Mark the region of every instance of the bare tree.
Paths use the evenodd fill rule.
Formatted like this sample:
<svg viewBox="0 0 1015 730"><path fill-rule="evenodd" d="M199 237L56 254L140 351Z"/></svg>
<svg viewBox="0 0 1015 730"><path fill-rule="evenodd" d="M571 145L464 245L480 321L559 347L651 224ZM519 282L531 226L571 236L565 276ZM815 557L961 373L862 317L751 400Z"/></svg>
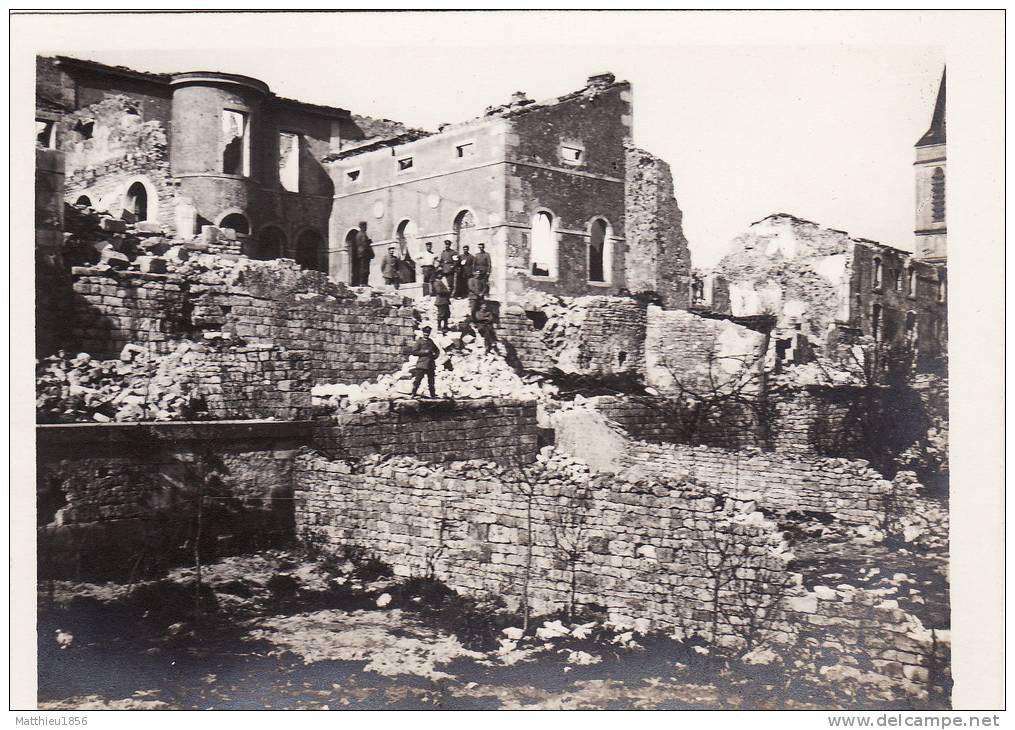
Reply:
<svg viewBox="0 0 1015 730"><path fill-rule="evenodd" d="M577 576L577 567L588 548L587 526L591 497L587 486L583 485L564 498L563 503L558 503L550 527L555 554L566 565L569 573L569 592L567 608L568 621L573 621L576 614Z"/></svg>
<svg viewBox="0 0 1015 730"><path fill-rule="evenodd" d="M513 490L525 499L525 512L526 554L523 578L522 599L523 624L522 628L524 633L528 633L530 614L530 586L532 573L533 553L533 507L538 491L538 483L545 482L546 474L546 468L543 464L527 465L518 460L511 470L507 482Z"/></svg>
<svg viewBox="0 0 1015 730"><path fill-rule="evenodd" d="M747 414L752 420L761 441L767 444L771 437L770 428L771 416L769 412L767 392L768 382L765 361L770 335L766 332L762 344L756 352L727 355L719 355L718 339L713 335L705 358L704 367L691 371L665 356L660 364L673 381L673 389L668 395L667 402L656 406L665 408L678 428L681 439L689 443L699 443L709 432L726 430L730 416L738 412Z"/></svg>

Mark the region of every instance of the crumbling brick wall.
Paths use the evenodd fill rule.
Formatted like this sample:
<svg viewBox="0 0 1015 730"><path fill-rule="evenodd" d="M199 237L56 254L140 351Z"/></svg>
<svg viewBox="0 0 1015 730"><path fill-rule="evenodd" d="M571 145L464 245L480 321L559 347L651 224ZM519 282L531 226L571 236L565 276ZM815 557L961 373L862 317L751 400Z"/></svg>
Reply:
<svg viewBox="0 0 1015 730"><path fill-rule="evenodd" d="M632 292L655 291L666 309L687 309L690 305L690 287L691 269L688 243L682 232L682 215L674 195L673 181L669 166L662 160L640 149L628 146L626 157L625 206L627 249L625 264L627 287Z"/></svg>
<svg viewBox="0 0 1015 730"><path fill-rule="evenodd" d="M103 575L123 579L136 570L172 556L179 558L181 545L194 531L198 490L205 490L205 537L225 548L230 541L272 537L279 540L292 534L292 473L294 452L309 438L309 424L250 422L245 423L107 424L70 424L38 427L37 482L40 572L45 575Z"/></svg>
<svg viewBox="0 0 1015 730"><path fill-rule="evenodd" d="M666 393L681 394L699 398L737 392L755 393L758 383L754 373L758 371L766 350L766 340L763 334L726 320L709 318L688 312L648 306L645 341L646 383Z"/></svg>
<svg viewBox="0 0 1015 730"><path fill-rule="evenodd" d="M177 188L170 175L167 131L160 120L142 118L142 103L125 95L111 95L98 102L63 116L57 126L57 137L66 160L66 196L71 202L86 194L94 207L118 216L123 212L127 188L135 178L142 177L149 181L156 192L156 198L147 200L148 220L158 220L171 228L175 225L171 211Z"/></svg>
<svg viewBox="0 0 1015 730"><path fill-rule="evenodd" d="M184 307L184 281L180 276L137 272L120 272L107 268L75 267L71 270L73 295L69 317L69 340L62 344L100 358L116 358L127 343L136 343L157 352L167 352L171 338L182 336L187 329Z"/></svg>
<svg viewBox="0 0 1015 730"><path fill-rule="evenodd" d="M756 500L759 507L774 513L803 512L829 513L842 522L878 526L884 521L889 499L900 499L899 490L863 461L751 450L731 451L719 448L668 443L652 443L635 439L620 425L596 410L594 400L591 408L575 408L553 416L557 448L594 465L599 470L622 474L630 470L643 477L662 480L686 478L719 489L738 499Z"/></svg>
<svg viewBox="0 0 1015 730"><path fill-rule="evenodd" d="M74 268L71 340L68 344L98 357L117 357L126 343L136 343L162 353L179 337L218 339L277 345L301 357L311 383L337 382L356 383L397 370L405 359L404 349L411 343L415 324L411 308L397 300L377 296L361 299L347 289L330 284L323 273L306 271L285 262L253 262L237 277L214 272L187 277L176 274L156 274L83 267Z"/></svg>
<svg viewBox="0 0 1015 730"><path fill-rule="evenodd" d="M424 461L437 462L477 459L491 460L504 464L529 463L535 460L538 444L538 433L535 402L485 398L471 401L394 401L377 404L378 410L372 412L334 415L317 422L314 431L314 444L322 452L337 458L356 458L375 454L380 456L409 455Z"/></svg>
<svg viewBox="0 0 1015 730"><path fill-rule="evenodd" d="M578 362L581 370L606 374L615 373L634 373L639 375L643 372L646 317L644 304L632 299L609 297L589 297L584 300L586 310L578 338Z"/></svg>

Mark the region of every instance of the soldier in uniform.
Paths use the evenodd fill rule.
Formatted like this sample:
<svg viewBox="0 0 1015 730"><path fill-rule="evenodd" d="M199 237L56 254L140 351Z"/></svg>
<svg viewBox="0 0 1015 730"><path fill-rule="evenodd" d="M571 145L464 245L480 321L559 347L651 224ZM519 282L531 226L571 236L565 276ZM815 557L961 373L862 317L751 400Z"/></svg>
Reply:
<svg viewBox="0 0 1015 730"><path fill-rule="evenodd" d="M435 277L432 283L432 290L435 302L437 313L437 324L442 334L447 332L450 315L450 291L444 281L439 277Z"/></svg>
<svg viewBox="0 0 1015 730"><path fill-rule="evenodd" d="M487 302L483 301L473 318L479 333L483 339L487 353L495 352L496 342L497 341L492 314L489 309Z"/></svg>
<svg viewBox="0 0 1015 730"><path fill-rule="evenodd" d="M359 230L354 238L352 255L353 259L352 286L367 286L369 281L369 274L370 262L374 256L371 239L367 235L367 222L359 222Z"/></svg>
<svg viewBox="0 0 1015 730"><path fill-rule="evenodd" d="M469 251L469 246L465 245L462 249L462 253L460 257L458 269L456 273L456 283L454 291L456 298L462 298L467 296L469 292L468 283L473 274L475 263L475 258Z"/></svg>
<svg viewBox="0 0 1015 730"><path fill-rule="evenodd" d="M474 273L472 277L468 280L468 296L470 303L470 315L474 321L481 304L484 302L489 292L489 286L487 280Z"/></svg>
<svg viewBox="0 0 1015 730"><path fill-rule="evenodd" d="M445 279L449 289L453 288L455 281L455 276L458 266L459 256L452 248L452 242L449 240L444 240L444 249L439 256L439 261L441 274Z"/></svg>
<svg viewBox="0 0 1015 730"><path fill-rule="evenodd" d="M435 382L436 362L440 350L430 337L432 329L428 326L423 328L423 337L417 340L413 347L411 354L416 356L417 360L411 370L413 374L413 384L411 394L414 398L425 374L427 378L430 398L436 398Z"/></svg>
<svg viewBox="0 0 1015 730"><path fill-rule="evenodd" d="M397 291L401 280L400 275L401 261L396 254L396 250L394 246L389 246L386 254L381 263L381 271L385 284L394 287Z"/></svg>
<svg viewBox="0 0 1015 730"><path fill-rule="evenodd" d="M436 272L437 256L433 251L433 244L430 240L425 243L425 250L422 255L421 261L422 287L422 292L423 296L429 296L431 293L431 284L434 278Z"/></svg>
<svg viewBox="0 0 1015 730"><path fill-rule="evenodd" d="M485 243L478 243L478 250L474 257L474 270L477 275L484 279L488 280L492 272L492 260L489 253L485 251Z"/></svg>

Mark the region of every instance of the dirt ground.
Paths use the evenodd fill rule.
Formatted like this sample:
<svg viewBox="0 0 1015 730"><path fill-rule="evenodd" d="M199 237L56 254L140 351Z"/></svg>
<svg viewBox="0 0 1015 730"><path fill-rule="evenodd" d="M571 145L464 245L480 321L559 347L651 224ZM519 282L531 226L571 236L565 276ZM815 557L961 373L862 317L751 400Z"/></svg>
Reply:
<svg viewBox="0 0 1015 730"><path fill-rule="evenodd" d="M806 674L780 664L749 665L736 656L719 656L702 643L621 631L592 615L568 622L561 617L538 617L523 638L519 617L494 603L462 597L431 581L393 579L380 564L312 560L296 552L275 550L222 559L203 568L201 601L197 607L192 570L179 568L161 581L125 585L45 581L39 585L39 706L48 709L585 709L852 708L849 688L809 681Z"/></svg>

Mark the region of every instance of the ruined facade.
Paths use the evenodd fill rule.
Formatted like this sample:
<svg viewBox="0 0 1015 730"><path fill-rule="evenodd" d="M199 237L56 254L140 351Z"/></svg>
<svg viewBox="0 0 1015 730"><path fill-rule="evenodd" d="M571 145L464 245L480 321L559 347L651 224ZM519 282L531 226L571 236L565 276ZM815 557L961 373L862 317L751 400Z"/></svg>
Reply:
<svg viewBox="0 0 1015 730"><path fill-rule="evenodd" d="M783 355L792 360L807 360L810 343L829 351L864 337L888 345L909 345L919 361L935 363L947 352L947 298L945 182L945 75L942 76L930 127L916 144L916 246L912 253L810 222L782 212L757 221L733 241L729 252L711 272L694 271L691 286L691 308L740 316L769 315L776 317L776 336Z"/></svg>
<svg viewBox="0 0 1015 730"><path fill-rule="evenodd" d="M865 337L884 343L911 343L919 353L933 357L946 351L947 297L943 266L924 261L910 253L869 240L850 237L846 232L831 229L785 214L776 214L757 222L734 240L729 252L710 275L713 300L705 305L738 316L766 314L776 317L777 338L789 340L798 332L820 348Z"/></svg>
<svg viewBox="0 0 1015 730"><path fill-rule="evenodd" d="M245 239L242 251L253 258L293 258L308 268L326 270L326 239L333 192L331 181L319 159L341 145L379 132L402 131L401 125L351 115L348 111L281 98L257 79L231 74L204 72L153 74L64 57L37 60L36 146L59 150L65 158L65 199L132 221L146 221L187 238L207 224L232 229Z"/></svg>
<svg viewBox="0 0 1015 730"><path fill-rule="evenodd" d="M376 251L368 281L381 285L380 260L387 246L398 245L410 279L419 282L425 242L432 241L437 253L449 239L457 250L484 242L493 259L491 298L505 301L515 292L537 290L569 296L654 291L666 307L687 307L690 259L667 165L631 144L632 97L630 85L607 74L591 77L582 90L539 104L518 93L508 105L489 108L484 116L431 134L393 122L278 97L261 80L213 71L155 75L63 57L37 60L37 146L61 150L66 166L66 199L132 221L145 220L186 238L211 225L236 231L244 254L257 259L293 258L305 267L326 271L339 281L351 282L350 241L363 221Z"/></svg>

